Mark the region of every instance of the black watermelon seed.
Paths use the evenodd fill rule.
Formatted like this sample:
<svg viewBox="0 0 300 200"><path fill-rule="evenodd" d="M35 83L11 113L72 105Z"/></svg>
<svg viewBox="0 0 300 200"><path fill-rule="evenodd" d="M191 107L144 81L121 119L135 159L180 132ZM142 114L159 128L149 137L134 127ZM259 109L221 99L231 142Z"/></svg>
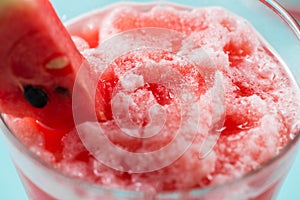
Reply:
<svg viewBox="0 0 300 200"><path fill-rule="evenodd" d="M24 88L24 95L27 102L31 105L36 108L42 108L46 106L49 100L47 95L43 89L35 87L31 85L29 85Z"/></svg>
<svg viewBox="0 0 300 200"><path fill-rule="evenodd" d="M54 91L56 93L61 94L65 96L70 96L70 93L68 89L60 86L59 86L55 88Z"/></svg>

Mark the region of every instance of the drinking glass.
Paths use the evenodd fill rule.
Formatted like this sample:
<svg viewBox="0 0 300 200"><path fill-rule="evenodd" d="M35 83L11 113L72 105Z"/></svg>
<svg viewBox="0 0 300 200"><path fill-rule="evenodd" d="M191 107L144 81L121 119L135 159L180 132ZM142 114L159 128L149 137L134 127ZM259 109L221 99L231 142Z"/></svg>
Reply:
<svg viewBox="0 0 300 200"><path fill-rule="evenodd" d="M279 3L285 8L298 20L300 20L300 1L298 0L278 0Z"/></svg>
<svg viewBox="0 0 300 200"><path fill-rule="evenodd" d="M139 200L143 199L148 200L170 200L174 199L195 200L201 200L216 199L225 200L229 199L242 200L248 199L255 200L266 200L275 198L292 164L297 153L300 142L300 134L297 134L295 138L281 151L281 153L267 162L259 168L237 179L218 185L184 191L163 192L159 193L129 191L125 190L107 188L67 176L59 172L42 160L18 140L14 134L8 127L4 119L1 118L0 126L5 137L8 149L17 171L23 184L29 199L36 200L42 200L60 199L58 200L95 199L115 200L122 199ZM170 0L169 3L176 3L188 6L222 6L235 13L247 19L277 52L282 58L295 78L298 85L300 84L300 70L299 66L300 60L300 33L298 24L295 21L279 4L272 0L263 0L259 1L247 0L187 0L183 1L175 0ZM120 1L96 0L88 0L80 1L66 0L62 1L56 0L51 0L54 6L62 20L69 28L83 18L72 19L84 13L89 12L95 9L99 9ZM166 1L142 1L145 2L158 2L162 4Z"/></svg>

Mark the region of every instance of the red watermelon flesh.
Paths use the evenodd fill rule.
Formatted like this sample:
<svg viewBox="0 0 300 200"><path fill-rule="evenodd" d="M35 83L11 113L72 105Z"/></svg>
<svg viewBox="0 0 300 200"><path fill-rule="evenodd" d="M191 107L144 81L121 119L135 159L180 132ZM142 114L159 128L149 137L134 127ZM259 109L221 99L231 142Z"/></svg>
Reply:
<svg viewBox="0 0 300 200"><path fill-rule="evenodd" d="M72 109L71 105L72 90L76 71L82 61L82 56L76 48L70 36L60 21L52 6L48 0L20 1L14 0L12 1L1 1L0 9L1 13L0 22L0 41L1 45L0 50L0 106L1 112L13 115L17 117L31 117L54 129L63 129L73 127Z"/></svg>

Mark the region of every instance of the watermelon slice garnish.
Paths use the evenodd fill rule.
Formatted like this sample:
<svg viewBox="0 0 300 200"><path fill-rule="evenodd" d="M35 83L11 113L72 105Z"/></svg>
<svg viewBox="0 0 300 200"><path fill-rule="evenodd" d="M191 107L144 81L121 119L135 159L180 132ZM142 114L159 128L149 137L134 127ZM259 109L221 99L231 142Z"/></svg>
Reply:
<svg viewBox="0 0 300 200"><path fill-rule="evenodd" d="M0 3L0 61L0 108L1 112L18 117L32 117L47 126L54 129L64 129L73 127L72 108L71 99L76 70L80 65L83 60L83 58L75 46L70 36L56 14L52 6L48 0L34 0L30 1L14 0L1 0Z"/></svg>

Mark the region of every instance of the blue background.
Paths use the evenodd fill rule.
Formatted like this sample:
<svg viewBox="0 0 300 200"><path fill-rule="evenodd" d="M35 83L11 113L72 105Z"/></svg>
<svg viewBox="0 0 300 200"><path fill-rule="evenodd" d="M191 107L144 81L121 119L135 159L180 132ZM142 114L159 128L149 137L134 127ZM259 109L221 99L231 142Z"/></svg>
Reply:
<svg viewBox="0 0 300 200"><path fill-rule="evenodd" d="M27 198L23 188L10 158L8 153L4 139L4 135L0 131L0 200L26 200ZM295 162L282 187L279 193L278 200L299 200L300 198L300 153L298 153ZM55 5L59 5L64 1L52 0Z"/></svg>

